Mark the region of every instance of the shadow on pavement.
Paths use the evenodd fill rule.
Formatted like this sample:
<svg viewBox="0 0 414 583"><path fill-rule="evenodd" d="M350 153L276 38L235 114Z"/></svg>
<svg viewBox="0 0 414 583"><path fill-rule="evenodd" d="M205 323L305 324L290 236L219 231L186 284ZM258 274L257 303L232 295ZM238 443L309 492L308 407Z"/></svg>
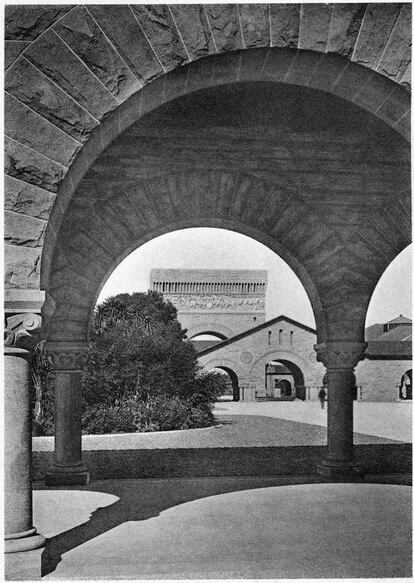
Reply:
<svg viewBox="0 0 414 583"><path fill-rule="evenodd" d="M67 487L58 489L100 492L116 496L119 500L108 506L97 508L91 515L88 521L48 539L42 555L41 568L41 576L46 576L54 571L65 553L128 521L143 521L157 516L164 510L192 501L221 494L259 488L300 484L324 483L328 480L316 475L311 476L283 477L264 478L260 477L195 478L163 480L105 480L81 487ZM364 480L387 483L407 483L409 477L393 476L375 477L372 481L368 477Z"/></svg>

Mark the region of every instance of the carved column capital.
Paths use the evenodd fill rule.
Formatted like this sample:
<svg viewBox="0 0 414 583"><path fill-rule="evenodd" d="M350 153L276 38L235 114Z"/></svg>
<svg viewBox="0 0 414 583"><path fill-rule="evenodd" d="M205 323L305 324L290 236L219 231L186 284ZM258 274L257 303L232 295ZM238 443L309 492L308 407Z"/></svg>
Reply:
<svg viewBox="0 0 414 583"><path fill-rule="evenodd" d="M39 314L31 313L23 313L21 314L16 314L7 318L7 323L4 342L5 346L21 347L26 348L35 343L36 332L40 330L42 323L42 319Z"/></svg>
<svg viewBox="0 0 414 583"><path fill-rule="evenodd" d="M359 361L364 359L365 355L365 351L367 347L367 343L362 342L340 341L328 341L328 342L314 345L314 347L317 354L317 360L325 365L328 370L346 370L353 369L357 365Z"/></svg>
<svg viewBox="0 0 414 583"><path fill-rule="evenodd" d="M56 372L81 372L86 364L88 351L88 342L46 342L45 347L45 351L49 362Z"/></svg>

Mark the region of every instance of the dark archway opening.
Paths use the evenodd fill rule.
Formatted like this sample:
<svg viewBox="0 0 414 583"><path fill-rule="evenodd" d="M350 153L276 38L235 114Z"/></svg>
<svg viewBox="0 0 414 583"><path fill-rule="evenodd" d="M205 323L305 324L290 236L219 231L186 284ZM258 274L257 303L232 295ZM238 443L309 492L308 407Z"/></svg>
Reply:
<svg viewBox="0 0 414 583"><path fill-rule="evenodd" d="M400 381L399 390L399 400L412 400L412 369L405 372L402 376Z"/></svg>
<svg viewBox="0 0 414 583"><path fill-rule="evenodd" d="M211 331L209 331L204 333L195 335L190 338L190 340L197 353L212 347L218 344L222 341L228 339L223 334Z"/></svg>
<svg viewBox="0 0 414 583"><path fill-rule="evenodd" d="M277 400L292 401L298 398L305 401L306 395L304 377L302 372L298 366L290 361L282 360L275 360L265 364L265 381L266 399Z"/></svg>
<svg viewBox="0 0 414 583"><path fill-rule="evenodd" d="M225 393L223 394L221 400L225 400L240 401L240 392L238 378L236 373L231 369L227 367L223 366L217 366L210 372L218 372L221 374L226 374L226 385L227 385Z"/></svg>

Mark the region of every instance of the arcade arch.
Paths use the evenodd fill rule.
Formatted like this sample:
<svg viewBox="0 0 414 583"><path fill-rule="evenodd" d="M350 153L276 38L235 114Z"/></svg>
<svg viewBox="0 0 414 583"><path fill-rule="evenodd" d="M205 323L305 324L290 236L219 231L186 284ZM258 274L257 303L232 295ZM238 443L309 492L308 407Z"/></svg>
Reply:
<svg viewBox="0 0 414 583"><path fill-rule="evenodd" d="M206 322L193 327L187 330L187 338L190 340L202 335L208 335L216 337L217 339L224 340L233 336L234 332L229 328L219 323Z"/></svg>
<svg viewBox="0 0 414 583"><path fill-rule="evenodd" d="M111 50L128 83L121 92L120 71L111 71L107 78L91 62L74 25L64 31L53 11L32 28L22 57L11 56L6 86L7 171L12 196L22 183L43 200L43 219L12 210L7 216L6 282L10 290L6 298L9 314L37 313L43 303L44 335L57 378L57 425L55 461L50 477L56 483L79 483L88 479L81 455L78 378L86 357L88 325L99 291L111 271L132 249L158 235L185 226L219 226L245 233L269 246L293 268L309 295L315 315L318 339L317 354L327 368L332 395L328 410L328 455L319 471L339 476L352 470L352 401L349 389L354 367L363 356L365 315L372 291L385 268L410 240L409 211L410 196L409 93L403 86L407 83L410 8L405 5L372 5L368 18L357 17L355 38L350 39L347 31L357 12L327 6L299 9L296 16L299 32L287 41L273 38L271 10L267 18L243 12L261 10L242 6L244 31L219 42L219 25L211 43L211 24L204 30L198 8L178 22L165 12L167 45L182 47L180 52L163 48L153 30L145 52L140 44L125 48L121 23L138 26L133 14L126 23L122 6L92 8L85 17L91 27L91 43L112 37ZM9 343L15 342L17 327L36 327L21 315L10 323ZM27 511L23 523L12 532L11 539L33 533ZM59 113L45 105L40 88L45 82ZM187 23L197 26L202 47L193 45ZM380 23L381 50L371 37L376 17ZM28 470L22 465L10 472L29 484ZM400 38L403 61L392 60ZM80 17L84 7L74 7L66 18ZM120 44L128 53L127 61L113 48ZM8 358L19 358L9 347ZM24 431L14 423L10 431ZM284 48L270 46L280 42Z"/></svg>
<svg viewBox="0 0 414 583"><path fill-rule="evenodd" d="M267 376L266 374L269 363L279 363L288 369L292 375L296 398L303 400L306 398L305 387L306 380L313 374L310 365L303 359L293 352L272 350L263 355L254 362L250 370L249 377L251 383L255 383L259 386L268 386L263 382L263 378ZM315 381L318 379L311 379Z"/></svg>
<svg viewBox="0 0 414 583"><path fill-rule="evenodd" d="M402 400L412 400L412 369L410 369L405 371L401 378L399 388L399 398Z"/></svg>
<svg viewBox="0 0 414 583"><path fill-rule="evenodd" d="M240 390L238 378L237 374L230 368L226 366L217 366L210 370L214 371L212 372L219 371L223 371L228 377L231 383L232 393L232 399L235 403L240 400Z"/></svg>
<svg viewBox="0 0 414 583"><path fill-rule="evenodd" d="M305 400L306 396L305 387L305 380L301 369L297 365L287 360L273 359L266 364L264 369L265 377L265 385L266 395L275 398L288 398Z"/></svg>
<svg viewBox="0 0 414 583"><path fill-rule="evenodd" d="M112 270L133 248L161 234L186 227L203 226L226 228L245 234L263 243L282 257L298 276L308 293L315 314L319 358L326 364L327 341L334 348L332 366L345 355L351 371L363 354L365 311L378 277L404 239L402 229L391 233L378 229L383 220L383 204L394 190L389 184L399 180L401 200L409 194L409 180L404 164L409 152L406 142L382 121L343 99L313 89L258 80L254 83L240 82L196 91L163 105L129 125L120 138L114 140L87 170L69 204L53 244L52 261L42 262L43 281L55 308L49 318L45 309L45 326L51 358L58 368L61 353L66 354L68 340L80 354L79 346L87 342L89 318L102 285ZM234 135L241 135L255 145L255 159L235 141ZM326 146L327 134L336 145L323 160L314 160ZM345 392L340 414L352 415L352 401ZM347 439L345 457L353 455L351 434ZM403 213L404 203L389 208L390 213ZM362 238L361 227L367 208L371 209ZM47 258L52 240L47 236L43 256ZM267 153L278 145L277 163ZM386 159L387 176L379 169L378 162ZM70 413L62 408L62 424L67 424ZM316 185L329 180L329 193ZM354 206L363 195L366 206ZM345 178L350 193L342 191ZM301 154L306 143L306 158Z"/></svg>

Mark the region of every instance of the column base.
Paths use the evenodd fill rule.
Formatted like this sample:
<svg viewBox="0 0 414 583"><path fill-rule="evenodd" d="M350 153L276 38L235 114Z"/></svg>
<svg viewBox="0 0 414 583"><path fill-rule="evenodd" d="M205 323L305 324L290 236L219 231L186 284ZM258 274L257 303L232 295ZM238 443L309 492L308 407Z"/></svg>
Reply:
<svg viewBox="0 0 414 583"><path fill-rule="evenodd" d="M352 462L346 461L325 459L317 467L317 473L332 480L343 481L360 481L363 477L363 473L361 469Z"/></svg>
<svg viewBox="0 0 414 583"><path fill-rule="evenodd" d="M68 466L54 466L48 471L45 477L45 484L48 486L81 485L87 485L90 481L90 473L86 467L82 464L78 465Z"/></svg>
<svg viewBox="0 0 414 583"><path fill-rule="evenodd" d="M8 535L5 535L5 553L16 553L33 550L44 546L46 541L45 537L37 532L35 528L25 532Z"/></svg>
<svg viewBox="0 0 414 583"><path fill-rule="evenodd" d="M4 558L4 569L5 581L40 581L42 573L41 574L42 567L41 567L43 548L38 548L38 549L22 552L18 552L10 554L6 554Z"/></svg>

